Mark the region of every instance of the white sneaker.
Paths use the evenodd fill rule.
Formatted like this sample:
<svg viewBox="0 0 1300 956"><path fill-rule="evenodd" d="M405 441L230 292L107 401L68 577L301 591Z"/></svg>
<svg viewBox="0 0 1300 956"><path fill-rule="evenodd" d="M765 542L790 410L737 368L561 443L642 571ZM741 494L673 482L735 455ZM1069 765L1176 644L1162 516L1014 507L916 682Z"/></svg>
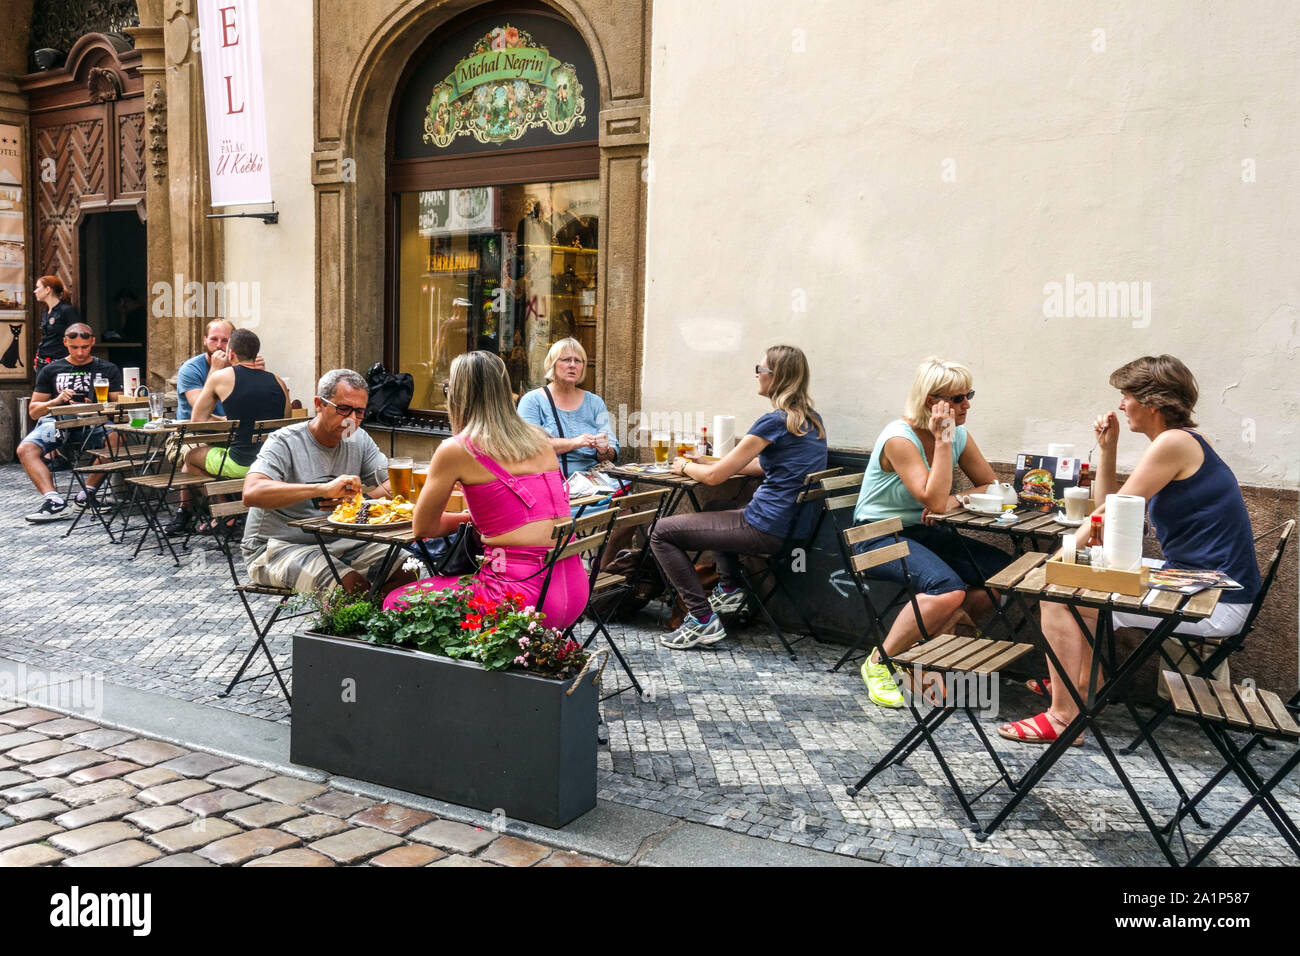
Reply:
<svg viewBox="0 0 1300 956"><path fill-rule="evenodd" d="M746 593L741 587L729 592L725 591L719 583L713 590L708 599L711 608L715 614L729 614L737 612L743 608L746 602Z"/></svg>
<svg viewBox="0 0 1300 956"><path fill-rule="evenodd" d="M35 512L24 517L27 521L35 523L43 523L67 519L71 517L67 500L57 504L51 499L45 498L40 508Z"/></svg>
<svg viewBox="0 0 1300 956"><path fill-rule="evenodd" d="M661 638L661 644L671 649L688 649L700 644L711 644L719 642L727 636L718 614L713 614L707 624L701 624L693 614L688 614L679 629L672 634Z"/></svg>

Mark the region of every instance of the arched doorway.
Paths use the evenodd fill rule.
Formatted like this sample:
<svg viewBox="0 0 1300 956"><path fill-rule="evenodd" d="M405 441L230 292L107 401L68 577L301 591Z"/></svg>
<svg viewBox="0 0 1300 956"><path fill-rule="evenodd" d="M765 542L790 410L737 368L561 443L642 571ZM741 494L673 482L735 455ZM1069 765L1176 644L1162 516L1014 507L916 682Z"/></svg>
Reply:
<svg viewBox="0 0 1300 956"><path fill-rule="evenodd" d="M598 131L599 91L592 57L575 29L550 8L535 6L468 11L431 35L409 60L388 120L389 281L386 299L385 357L389 365L415 377L414 411L445 418L444 386L453 357L471 349L491 350L506 362L517 394L544 382L544 360L553 341L571 337L581 341L590 359L586 387L593 387L597 365L600 205Z"/></svg>
<svg viewBox="0 0 1300 956"><path fill-rule="evenodd" d="M363 369L376 360L394 361L401 331L388 325L396 321L397 223L392 213L396 193L595 180L597 239L595 278L591 359L596 360L595 386L614 413L620 403L634 408L639 389L644 287L644 257L649 98L650 0L554 0L550 3L493 3L470 7L455 0L401 3L395 10L389 0L357 0L349 5L347 22L323 16L317 21L317 148L313 155L313 179L317 192L317 363L322 369L343 365ZM550 154L556 165L525 176L518 168L490 178L479 156L451 153L438 160L426 156L426 174L437 164L439 180L401 180L396 174L390 117L409 83L420 53L475 19L538 15L575 32L593 63L598 113L587 112L588 140L573 146L567 169L560 153ZM515 141L496 150L501 155L535 148ZM563 221L551 227L569 239L581 238ZM578 302L592 300L592 289L574 287ZM453 309L456 296L443 291L444 305ZM498 232L507 232L503 211ZM356 36L368 38L358 52Z"/></svg>

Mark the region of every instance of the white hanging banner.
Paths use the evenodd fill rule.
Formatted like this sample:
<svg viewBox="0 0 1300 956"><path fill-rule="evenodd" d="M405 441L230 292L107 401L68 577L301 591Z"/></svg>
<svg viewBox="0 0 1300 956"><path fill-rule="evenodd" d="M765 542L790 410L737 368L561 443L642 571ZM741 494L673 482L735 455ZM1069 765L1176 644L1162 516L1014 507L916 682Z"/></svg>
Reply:
<svg viewBox="0 0 1300 956"><path fill-rule="evenodd" d="M270 203L272 199L268 157L264 88L257 0L198 0L200 50L203 70L212 207Z"/></svg>

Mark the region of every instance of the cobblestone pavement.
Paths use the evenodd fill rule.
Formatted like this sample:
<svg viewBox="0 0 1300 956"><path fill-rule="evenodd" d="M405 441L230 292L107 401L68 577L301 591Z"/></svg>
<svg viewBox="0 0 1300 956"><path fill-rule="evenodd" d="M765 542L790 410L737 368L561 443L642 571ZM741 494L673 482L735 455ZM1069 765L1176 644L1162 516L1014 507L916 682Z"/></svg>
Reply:
<svg viewBox="0 0 1300 956"><path fill-rule="evenodd" d="M42 866L444 866L609 866L604 860L440 818L422 810L374 800L202 752L98 726L93 722L0 699L0 867Z"/></svg>
<svg viewBox="0 0 1300 956"><path fill-rule="evenodd" d="M851 800L843 789L904 733L912 721L907 711L885 711L870 704L855 668L828 674L840 648L803 642L792 663L762 630L752 628L711 648L676 653L658 645L659 622L644 615L612 630L649 693L643 698L627 692L602 704L610 745L600 749L600 796L609 801L658 811L732 831L897 865L1051 863L1076 865L1161 864L1163 860L1094 740L1070 750L1000 831L983 845L974 840L934 758L923 752L881 774L864 793ZM66 523L35 527L21 518L39 504L19 468L0 467L0 552L8 584L0 598L0 655L39 669L102 674L103 680L286 723L288 710L269 678L242 685L227 699L217 698L253 638L223 559L192 552L178 569L154 552L132 562L96 528L80 527L65 541ZM1257 811L1210 858L1220 864L1295 864L1295 857ZM1194 726L1171 720L1161 732L1161 742L1187 784L1200 786L1221 764ZM991 768L971 728L954 718L940 732L955 773L975 791L992 780ZM1158 817L1167 818L1175 806L1168 783L1148 751L1121 759ZM1041 701L1006 680L1000 686L1002 715L1027 716L1041 710ZM1246 798L1239 786L1224 786L1206 802L1210 819L1223 819ZM1037 755L1031 748L998 741L999 751L1014 771ZM289 664L291 624L277 630L271 644L278 660ZM1300 790L1294 777L1281 787L1282 802L1300 818ZM1121 741L1128 721L1112 714L1104 722ZM1275 769L1286 749L1259 755L1259 766ZM610 668L607 683L623 676Z"/></svg>

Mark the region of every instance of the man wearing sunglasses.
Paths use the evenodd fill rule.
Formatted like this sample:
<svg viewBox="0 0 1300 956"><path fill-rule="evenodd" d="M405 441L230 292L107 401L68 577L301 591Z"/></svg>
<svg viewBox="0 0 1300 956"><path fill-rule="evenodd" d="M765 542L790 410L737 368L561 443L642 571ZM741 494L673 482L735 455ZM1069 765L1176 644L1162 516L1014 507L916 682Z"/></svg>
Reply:
<svg viewBox="0 0 1300 956"><path fill-rule="evenodd" d="M250 579L258 585L290 588L305 593L336 585L333 573L314 536L289 523L326 514L359 491L374 497L388 496L387 460L370 436L359 427L368 403L367 381L350 368L328 371L318 382L314 419L274 431L264 442L244 481L243 501L250 509L241 545ZM329 544L333 560L349 590L370 586L370 579L388 552L388 545L339 539ZM399 571L388 579L393 586L414 580L411 574Z"/></svg>
<svg viewBox="0 0 1300 956"><path fill-rule="evenodd" d="M70 517L67 501L56 489L45 457L67 443L104 445L110 441L101 425L87 438L83 430L58 431L52 412L61 406L92 402L94 398L94 379L102 375L109 383L109 401L116 401L122 398L123 374L115 364L91 355L96 339L88 325L77 322L68 326L63 337L66 358L55 359L42 366L37 374L34 391L29 402L29 415L38 423L18 444L17 455L31 481L44 499L39 510L26 516L26 521L38 523L61 520ZM103 474L87 475L87 488L92 497L102 480ZM88 501L86 492L79 492L76 501L79 507L85 507Z"/></svg>

